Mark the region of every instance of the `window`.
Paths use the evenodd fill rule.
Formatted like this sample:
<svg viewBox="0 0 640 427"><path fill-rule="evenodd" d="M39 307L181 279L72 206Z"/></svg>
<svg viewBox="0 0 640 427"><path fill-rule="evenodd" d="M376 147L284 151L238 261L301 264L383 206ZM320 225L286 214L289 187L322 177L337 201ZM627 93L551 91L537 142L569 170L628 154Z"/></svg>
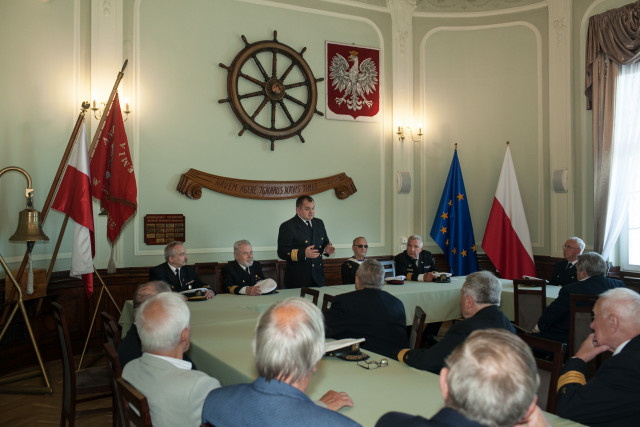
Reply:
<svg viewBox="0 0 640 427"><path fill-rule="evenodd" d="M612 174L611 191L616 191L613 185L622 189L627 194L620 197L628 202L628 211L621 230L620 239L620 251L622 268L626 270L640 271L640 148L640 101L640 63L620 66L616 97L613 143L614 151L612 165ZM626 172L619 178L618 183L614 184L615 180L616 168ZM613 209L623 207L616 203Z"/></svg>

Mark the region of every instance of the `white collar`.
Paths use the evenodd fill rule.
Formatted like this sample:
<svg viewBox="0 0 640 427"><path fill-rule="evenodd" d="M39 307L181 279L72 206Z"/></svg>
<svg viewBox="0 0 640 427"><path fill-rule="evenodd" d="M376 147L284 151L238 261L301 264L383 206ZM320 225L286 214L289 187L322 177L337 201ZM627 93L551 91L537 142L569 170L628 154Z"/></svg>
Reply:
<svg viewBox="0 0 640 427"><path fill-rule="evenodd" d="M614 352L613 355L614 356L620 353L629 342L630 340L631 339L627 340L618 346Z"/></svg>
<svg viewBox="0 0 640 427"><path fill-rule="evenodd" d="M182 359L178 359L171 357L153 354L151 353L145 353L150 356L164 360L170 363L175 367L179 369L187 370L191 370L192 368L192 363L188 361L186 361Z"/></svg>
<svg viewBox="0 0 640 427"><path fill-rule="evenodd" d="M348 261L352 261L356 263L360 264L364 262L366 258L362 260L359 260L354 257L352 257L348 259L350 260Z"/></svg>

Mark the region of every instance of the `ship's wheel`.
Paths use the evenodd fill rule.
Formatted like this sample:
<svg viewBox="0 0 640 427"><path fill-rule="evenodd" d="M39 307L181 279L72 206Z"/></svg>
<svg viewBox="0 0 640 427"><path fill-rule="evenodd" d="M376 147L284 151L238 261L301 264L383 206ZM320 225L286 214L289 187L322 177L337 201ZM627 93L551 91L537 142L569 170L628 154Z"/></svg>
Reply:
<svg viewBox="0 0 640 427"><path fill-rule="evenodd" d="M317 82L325 80L315 78L311 69L303 57L306 47L299 52L277 41L277 34L275 30L273 40L266 40L253 43L248 43L244 35L240 36L246 45L236 56L230 66L218 64L228 71L227 82L227 90L228 98L220 99L219 103L229 103L235 115L242 125L239 136L247 130L271 141L271 150L274 151L274 141L290 138L297 135L304 144L302 131L309 123L315 114L324 115L316 109L317 99Z"/></svg>

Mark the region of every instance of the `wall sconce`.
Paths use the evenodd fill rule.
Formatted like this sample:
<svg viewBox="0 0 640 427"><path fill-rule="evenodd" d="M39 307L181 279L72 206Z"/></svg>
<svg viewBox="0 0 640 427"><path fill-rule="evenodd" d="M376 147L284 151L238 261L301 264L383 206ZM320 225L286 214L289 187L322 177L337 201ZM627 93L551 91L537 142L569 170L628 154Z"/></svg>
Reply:
<svg viewBox="0 0 640 427"><path fill-rule="evenodd" d="M97 100L93 99L91 109L95 119L100 120L103 114L106 107L106 102L101 102L98 107ZM125 100L125 107L122 112L126 115L123 120L123 122L127 121L128 116L131 112L130 107L128 100Z"/></svg>
<svg viewBox="0 0 640 427"><path fill-rule="evenodd" d="M398 130L397 130L396 134L399 135L399 140L400 142L404 142L404 141L407 136L410 137L413 142L418 142L421 140L421 136L423 135L421 127L418 127L417 138L417 140L414 136L412 128L408 126L398 126Z"/></svg>

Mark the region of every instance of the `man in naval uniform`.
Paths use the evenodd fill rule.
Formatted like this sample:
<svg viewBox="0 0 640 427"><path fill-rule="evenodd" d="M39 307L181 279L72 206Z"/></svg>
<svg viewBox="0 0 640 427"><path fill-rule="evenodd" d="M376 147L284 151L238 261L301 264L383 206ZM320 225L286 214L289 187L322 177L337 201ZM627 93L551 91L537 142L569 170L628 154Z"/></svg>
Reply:
<svg viewBox="0 0 640 427"><path fill-rule="evenodd" d="M563 286L578 281L576 265L578 256L582 254L585 247L585 244L583 240L577 237L572 237L567 240L563 246L563 253L564 259L556 264L555 264L549 283L551 285Z"/></svg>
<svg viewBox="0 0 640 427"><path fill-rule="evenodd" d="M280 225L278 237L277 253L280 258L287 261L284 282L285 288L318 287L325 285L324 268L321 255L330 256L336 250L330 242L323 221L314 217L315 203L312 197L303 194L296 201L296 215Z"/></svg>
<svg viewBox="0 0 640 427"><path fill-rule="evenodd" d="M261 288L254 284L265 279L259 262L254 261L252 247L248 240L239 240L234 243L234 261L230 262L223 268L222 272L223 284L229 293L255 296L262 293Z"/></svg>
<svg viewBox="0 0 640 427"><path fill-rule="evenodd" d="M367 240L363 237L358 237L353 240L352 248L354 255L341 265L341 270L342 284L354 284L355 282L356 272L361 263L363 263L366 257L368 249Z"/></svg>
<svg viewBox="0 0 640 427"><path fill-rule="evenodd" d="M433 272L437 270L430 251L423 250L423 239L418 235L413 235L408 238L407 249L394 257L395 264L396 275L404 275L408 281L418 281L431 282L433 279Z"/></svg>

